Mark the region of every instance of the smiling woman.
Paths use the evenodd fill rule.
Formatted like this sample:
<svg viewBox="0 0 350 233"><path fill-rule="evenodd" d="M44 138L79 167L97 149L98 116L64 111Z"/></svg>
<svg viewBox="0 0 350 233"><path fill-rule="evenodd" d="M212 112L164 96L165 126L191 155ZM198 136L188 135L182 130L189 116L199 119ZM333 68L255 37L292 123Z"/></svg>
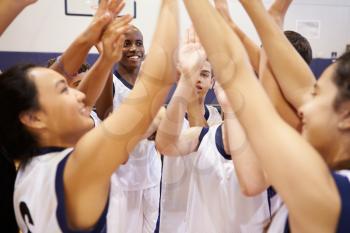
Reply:
<svg viewBox="0 0 350 233"><path fill-rule="evenodd" d="M108 202L120 198L120 192L110 192L111 174L128 160L129 152L141 139L153 119L153 113L158 111L175 78L175 64L166 54L172 54L177 46L177 7L176 0L164 0L160 9L159 23L155 35L155 41L162 43L165 54L160 54L154 49L152 50L137 83L124 102L98 127L94 128L90 116L90 109L95 100L87 100L92 93L97 99L96 86L103 87L114 64L120 60L125 37L123 34L128 27L131 16L116 17L124 3L120 0L113 1L101 0L98 13L90 24L100 27L90 27L88 31L91 36L85 36L84 46L91 46L101 41L103 50L97 62L90 70L95 76L90 75L81 82L85 94L68 86L67 78L54 70L31 65L15 66L0 75L0 104L7 110L0 115L0 137L1 149L13 160L17 160L21 162L16 180L13 205L18 223L22 232L34 232L38 233L51 232L106 232L107 226L109 232L126 232L117 230L121 225L107 219ZM120 218L121 210L115 209L117 217L112 220ZM153 67L154 61L160 61L159 67ZM60 67L66 68L68 61Z"/></svg>

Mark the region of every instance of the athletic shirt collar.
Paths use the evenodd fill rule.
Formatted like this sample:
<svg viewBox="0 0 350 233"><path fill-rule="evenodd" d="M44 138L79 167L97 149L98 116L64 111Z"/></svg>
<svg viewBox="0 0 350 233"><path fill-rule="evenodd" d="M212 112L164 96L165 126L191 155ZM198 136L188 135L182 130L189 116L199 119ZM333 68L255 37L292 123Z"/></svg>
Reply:
<svg viewBox="0 0 350 233"><path fill-rule="evenodd" d="M59 147L41 147L43 148L39 148L35 149L35 154L38 156L50 153L59 152L60 152L66 149L67 148Z"/></svg>
<svg viewBox="0 0 350 233"><path fill-rule="evenodd" d="M115 69L114 74L124 85L125 86L129 89L131 89L129 90L133 89L134 86L128 82L121 76L117 70L116 71Z"/></svg>

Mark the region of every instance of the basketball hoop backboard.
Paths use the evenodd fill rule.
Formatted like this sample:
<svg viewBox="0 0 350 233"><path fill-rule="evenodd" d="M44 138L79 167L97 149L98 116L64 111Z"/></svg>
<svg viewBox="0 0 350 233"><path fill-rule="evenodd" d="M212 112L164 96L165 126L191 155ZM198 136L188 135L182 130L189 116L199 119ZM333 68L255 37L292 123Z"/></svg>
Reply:
<svg viewBox="0 0 350 233"><path fill-rule="evenodd" d="M99 0L65 0L65 14L71 16L93 16L98 6L98 4ZM136 18L136 0L125 0L125 6L123 10L120 15L130 14L131 15L135 18Z"/></svg>

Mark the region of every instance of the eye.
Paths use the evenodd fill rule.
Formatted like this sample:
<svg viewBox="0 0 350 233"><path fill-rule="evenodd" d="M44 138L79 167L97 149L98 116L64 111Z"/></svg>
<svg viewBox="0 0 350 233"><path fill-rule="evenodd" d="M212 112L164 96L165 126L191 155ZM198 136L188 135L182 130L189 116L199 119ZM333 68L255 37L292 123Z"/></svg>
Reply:
<svg viewBox="0 0 350 233"><path fill-rule="evenodd" d="M137 47L138 46L139 47L143 46L143 41L139 40L136 42Z"/></svg>
<svg viewBox="0 0 350 233"><path fill-rule="evenodd" d="M209 78L210 77L210 73L206 72L202 72L201 71L200 76L204 78Z"/></svg>
<svg viewBox="0 0 350 233"><path fill-rule="evenodd" d="M68 87L64 87L61 91L60 93L63 93L61 94L65 93L69 93L69 88Z"/></svg>
<svg viewBox="0 0 350 233"><path fill-rule="evenodd" d="M131 45L131 41L129 40L125 40L124 45L124 47L130 47Z"/></svg>

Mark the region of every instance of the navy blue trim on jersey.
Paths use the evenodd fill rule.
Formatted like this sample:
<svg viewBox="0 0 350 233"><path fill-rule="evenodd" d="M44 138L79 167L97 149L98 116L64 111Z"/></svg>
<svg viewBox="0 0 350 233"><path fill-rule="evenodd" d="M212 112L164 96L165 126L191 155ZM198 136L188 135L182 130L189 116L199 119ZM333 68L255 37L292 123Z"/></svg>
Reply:
<svg viewBox="0 0 350 233"><path fill-rule="evenodd" d="M271 186L267 189L267 193L268 203L269 209L270 219L272 216L272 212L271 199L275 196L276 196L277 193L276 192L272 186Z"/></svg>
<svg viewBox="0 0 350 233"><path fill-rule="evenodd" d="M337 231L335 232L340 233L349 233L350 231L350 224L349 220L350 214L350 183L348 178L340 174L334 173L333 172L333 177L337 186L339 194L340 194L341 202L341 210L338 222Z"/></svg>
<svg viewBox="0 0 350 233"><path fill-rule="evenodd" d="M128 82L119 74L117 70L116 71L115 69L114 74L124 85L126 87L131 90L132 88L133 90L133 85Z"/></svg>
<svg viewBox="0 0 350 233"><path fill-rule="evenodd" d="M205 106L205 112L204 117L207 122L209 118L210 117L210 113L208 108L206 104Z"/></svg>
<svg viewBox="0 0 350 233"><path fill-rule="evenodd" d="M216 146L221 155L227 160L232 160L230 155L225 152L223 141L222 128L222 123L217 129L215 135L215 140Z"/></svg>
<svg viewBox="0 0 350 233"><path fill-rule="evenodd" d="M64 195L63 174L66 163L69 156L72 152L70 152L58 165L57 167L55 183L55 187L57 199L57 206L56 215L59 226L63 233L106 233L107 231L107 226L106 221L109 201L108 197L106 205L96 225L92 229L84 231L80 230L72 230L69 228L67 220L65 202Z"/></svg>
<svg viewBox="0 0 350 233"><path fill-rule="evenodd" d="M287 217L285 225L284 232L282 233L290 233L291 232L290 229L289 222L289 218Z"/></svg>
<svg viewBox="0 0 350 233"><path fill-rule="evenodd" d="M68 148L58 147L42 147L44 148L39 148L35 149L35 155L39 155L38 156L50 153L54 153L63 151L64 150Z"/></svg>
<svg viewBox="0 0 350 233"><path fill-rule="evenodd" d="M161 155L161 172L160 189L160 193L158 205L158 216L156 226L156 230L155 228L154 233L159 233L160 231L160 224L161 210L161 206L162 202L161 204L162 196L162 190L163 174L164 159L164 155Z"/></svg>
<svg viewBox="0 0 350 233"><path fill-rule="evenodd" d="M210 128L203 127L200 133L198 141L198 148L201 143L205 135L208 133L209 129Z"/></svg>

